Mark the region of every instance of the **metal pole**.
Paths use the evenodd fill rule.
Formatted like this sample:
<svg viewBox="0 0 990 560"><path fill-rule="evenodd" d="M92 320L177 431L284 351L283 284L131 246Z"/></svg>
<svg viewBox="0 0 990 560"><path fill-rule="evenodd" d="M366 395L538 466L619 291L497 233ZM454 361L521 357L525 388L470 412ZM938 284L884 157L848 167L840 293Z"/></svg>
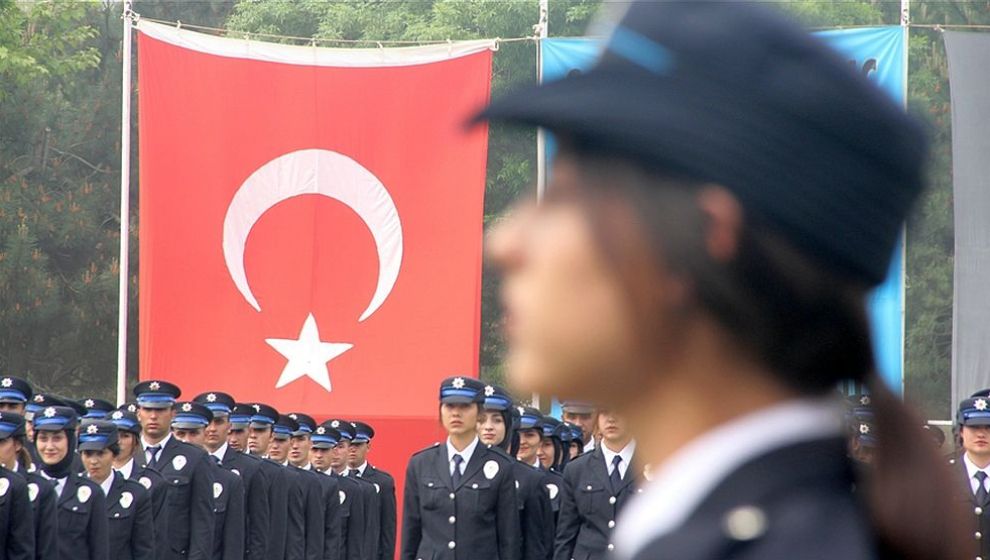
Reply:
<svg viewBox="0 0 990 560"><path fill-rule="evenodd" d="M902 346L901 359L901 385L900 389L902 399L905 393L906 363L906 282L907 254L906 250L907 240L907 230L906 222L902 225L901 232L902 239L901 250L900 313L901 325L901 342ZM909 47L910 13L910 0L901 0L900 21L903 37L903 52L902 56L903 70L902 76L903 92L902 104L907 111L908 99Z"/></svg>
<svg viewBox="0 0 990 560"><path fill-rule="evenodd" d="M537 38L537 75L538 83L542 83L543 73L542 40L548 37L548 24L549 0L539 0L539 22L534 28ZM537 129L537 204L541 203L546 192L546 132L542 127ZM532 407L540 409L540 394L535 393L532 396Z"/></svg>
<svg viewBox="0 0 990 560"><path fill-rule="evenodd" d="M117 405L123 404L126 399L126 387L128 315L129 241L129 188L131 137L130 133L131 119L131 97L132 91L131 76L132 54L132 0L125 0L123 10L122 67L121 149L120 207L119 297L118 318L118 353L116 391Z"/></svg>

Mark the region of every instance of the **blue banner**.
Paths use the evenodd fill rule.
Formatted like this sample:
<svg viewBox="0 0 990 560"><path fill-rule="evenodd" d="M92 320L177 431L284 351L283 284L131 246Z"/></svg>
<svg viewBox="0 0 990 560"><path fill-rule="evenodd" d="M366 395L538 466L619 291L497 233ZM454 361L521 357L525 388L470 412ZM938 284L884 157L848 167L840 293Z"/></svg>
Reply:
<svg viewBox="0 0 990 560"><path fill-rule="evenodd" d="M873 80L899 102L905 103L906 69L904 62L905 43L903 29L898 26L824 31L815 33L848 59L850 64ZM904 339L902 321L903 299L903 239L896 248L887 280L870 295L869 306L876 360L881 374L893 390L900 394L903 386L903 361ZM542 81L552 81L589 68L596 62L601 42L596 39L570 37L546 39L541 42L541 53L543 61ZM553 154L553 142L548 134L547 147L548 158ZM559 409L555 403L553 412L559 416Z"/></svg>

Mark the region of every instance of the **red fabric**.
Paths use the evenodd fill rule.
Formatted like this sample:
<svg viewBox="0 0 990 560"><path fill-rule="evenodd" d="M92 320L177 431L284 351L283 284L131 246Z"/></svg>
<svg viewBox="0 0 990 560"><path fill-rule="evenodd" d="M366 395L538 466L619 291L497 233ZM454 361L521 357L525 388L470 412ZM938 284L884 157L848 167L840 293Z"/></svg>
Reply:
<svg viewBox="0 0 990 560"><path fill-rule="evenodd" d="M482 234L487 128L464 129L463 120L489 100L492 54L488 51L440 62L403 67L345 68L293 65L215 56L185 49L139 34L140 198L140 379L159 378L177 382L186 398L206 390L225 390L241 401L265 401L280 410L373 421L378 433L371 459L394 474L401 486L408 454L437 440L437 399L439 380L450 375L478 376ZM390 295L371 317L358 322L374 293L379 273L378 253L368 227L351 208L329 197L309 194L288 199L265 212L250 231L244 254L246 276L262 310L254 309L234 285L223 255L223 223L233 195L254 171L283 154L306 149L331 150L350 157L377 177L391 196L401 220L403 243L402 265ZM288 360L265 341L269 338L296 339L309 313L317 319L320 341L353 344L351 349L328 362L332 393L305 376L278 389L274 388Z"/></svg>

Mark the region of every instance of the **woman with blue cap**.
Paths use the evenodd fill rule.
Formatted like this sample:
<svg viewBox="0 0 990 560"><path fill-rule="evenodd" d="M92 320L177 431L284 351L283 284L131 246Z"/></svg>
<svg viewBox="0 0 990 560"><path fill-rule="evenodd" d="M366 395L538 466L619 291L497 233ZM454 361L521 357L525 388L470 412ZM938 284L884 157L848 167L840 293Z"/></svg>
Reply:
<svg viewBox="0 0 990 560"><path fill-rule="evenodd" d="M83 560L109 560L108 520L106 514L106 500L103 491L99 485L73 472L72 465L75 456L77 416L73 408L61 406L48 406L34 416L35 443L41 460L40 468L43 476L53 484L57 495L57 548L59 558L69 558Z"/></svg>
<svg viewBox="0 0 990 560"><path fill-rule="evenodd" d="M49 481L40 475L26 447L26 421L20 414L12 412L0 412L0 466L21 475L27 483L28 497L31 508L35 540L34 546L35 552L33 558L37 560L57 560L56 535L56 496L54 488Z"/></svg>
<svg viewBox="0 0 990 560"><path fill-rule="evenodd" d="M17 448L16 439L24 437L24 418L18 414L11 412L0 412L0 492L0 557L7 559L32 560L43 558L53 558L52 547L41 544L42 548L38 549L38 541L55 539L53 512L50 504L46 511L50 514L40 526L45 532L38 534L38 527L33 522L33 505L39 489L36 482L34 489L16 472L17 452L22 450Z"/></svg>
<svg viewBox="0 0 990 560"><path fill-rule="evenodd" d="M504 271L503 298L508 316L508 374L521 391L591 399L627 418L652 479L618 519L613 542L617 559L676 558L680 560L783 558L939 560L964 556L947 472L919 432L920 420L882 383L874 362L865 303L871 289L884 281L905 219L924 182L926 138L917 122L842 57L785 17L755 2L643 2L632 2L607 34L602 54L591 70L496 100L479 118L543 126L557 136L559 149L543 203L502 222L490 240L490 253ZM873 470L857 473L848 457L843 415L834 390L842 381L866 385L872 397L877 439Z"/></svg>
<svg viewBox="0 0 990 560"><path fill-rule="evenodd" d="M151 493L139 482L127 479L113 468L115 458L120 452L118 427L111 421L99 419L88 419L80 424L79 447L88 480L98 484L106 499L110 560L153 560L155 548L154 525Z"/></svg>

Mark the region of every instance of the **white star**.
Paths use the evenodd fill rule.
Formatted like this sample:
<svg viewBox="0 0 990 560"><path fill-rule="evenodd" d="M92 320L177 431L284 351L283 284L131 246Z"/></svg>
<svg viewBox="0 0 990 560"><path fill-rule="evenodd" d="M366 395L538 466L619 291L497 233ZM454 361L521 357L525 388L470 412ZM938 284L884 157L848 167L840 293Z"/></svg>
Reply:
<svg viewBox="0 0 990 560"><path fill-rule="evenodd" d="M298 339L266 339L267 343L286 358L288 362L282 372L275 388L280 388L302 377L307 376L324 388L328 392L332 391L327 363L352 348L353 344L341 343L330 343L321 341L315 317L310 313L304 323Z"/></svg>

